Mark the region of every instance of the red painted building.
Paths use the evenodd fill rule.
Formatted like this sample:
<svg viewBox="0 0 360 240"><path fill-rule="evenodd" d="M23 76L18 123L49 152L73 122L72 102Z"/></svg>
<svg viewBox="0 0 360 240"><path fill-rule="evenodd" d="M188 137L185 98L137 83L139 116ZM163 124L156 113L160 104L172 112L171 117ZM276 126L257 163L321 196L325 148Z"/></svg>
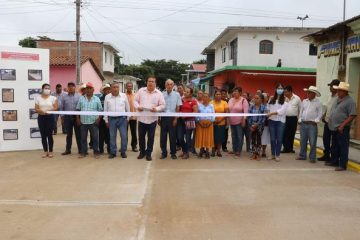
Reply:
<svg viewBox="0 0 360 240"><path fill-rule="evenodd" d="M295 94L299 95L302 99L306 96L303 90L311 85L316 85L316 69L308 68L263 67L245 66L226 66L226 67L209 72L210 76L205 78L200 81L200 84L208 84L210 93L215 88L231 90L233 88L239 86L243 88L243 92L255 93L259 88L271 95L274 93L277 83L282 83L284 86L291 85Z"/></svg>

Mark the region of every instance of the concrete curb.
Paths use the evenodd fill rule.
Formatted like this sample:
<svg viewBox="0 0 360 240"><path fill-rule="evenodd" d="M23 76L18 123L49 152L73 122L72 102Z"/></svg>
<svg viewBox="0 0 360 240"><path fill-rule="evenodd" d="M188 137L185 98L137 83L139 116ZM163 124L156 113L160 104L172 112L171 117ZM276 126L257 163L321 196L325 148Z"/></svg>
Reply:
<svg viewBox="0 0 360 240"><path fill-rule="evenodd" d="M348 168L357 172L360 173L360 164L357 163L350 160L349 160L348 164ZM323 154L323 149L319 148L317 148L316 153L318 156L322 156ZM300 147L300 141L297 139L294 140L294 145L298 147ZM307 149L310 150L310 146L308 144Z"/></svg>

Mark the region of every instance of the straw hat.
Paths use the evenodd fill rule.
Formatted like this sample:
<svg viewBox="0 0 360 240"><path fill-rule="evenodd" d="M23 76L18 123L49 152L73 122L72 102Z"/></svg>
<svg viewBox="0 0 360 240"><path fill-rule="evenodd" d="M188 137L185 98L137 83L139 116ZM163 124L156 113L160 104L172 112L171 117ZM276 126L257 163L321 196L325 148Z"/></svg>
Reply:
<svg viewBox="0 0 360 240"><path fill-rule="evenodd" d="M313 92L315 93L318 98L319 96L320 98L321 94L317 89L315 86L311 86L308 88L304 88L304 91L308 91Z"/></svg>
<svg viewBox="0 0 360 240"><path fill-rule="evenodd" d="M80 84L79 90L81 90L85 88L86 88L86 84L85 83L81 85Z"/></svg>
<svg viewBox="0 0 360 240"><path fill-rule="evenodd" d="M350 92L350 84L345 82L340 82L339 86L333 86L334 89L339 90L343 90L349 92Z"/></svg>
<svg viewBox="0 0 360 240"><path fill-rule="evenodd" d="M100 90L101 93L103 93L104 89L109 88L111 88L110 84L106 84L102 86Z"/></svg>

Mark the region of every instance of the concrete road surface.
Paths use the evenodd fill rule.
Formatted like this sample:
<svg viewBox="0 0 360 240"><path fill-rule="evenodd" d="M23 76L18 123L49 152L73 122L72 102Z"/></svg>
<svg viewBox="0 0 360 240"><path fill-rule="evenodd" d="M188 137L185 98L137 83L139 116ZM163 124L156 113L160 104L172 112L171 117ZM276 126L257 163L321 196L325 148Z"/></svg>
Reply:
<svg viewBox="0 0 360 240"><path fill-rule="evenodd" d="M128 151L128 158L124 160L119 157L110 161L105 155L98 159L91 157L79 160L76 154L64 157L59 154L63 151L65 139L64 135L57 135L55 139L56 153L54 158L41 159L41 151L35 151L0 153L0 239L53 240L82 240L145 239L149 240L204 239L232 240L239 239L250 240L254 239L295 240L360 240L360 175L354 172L336 172L320 163L312 164L308 162L294 160L295 155L285 154L279 163L267 160L251 161L246 154L236 160L225 153L223 158L176 160L158 160L160 153L157 139L152 163L136 159L137 154Z"/></svg>

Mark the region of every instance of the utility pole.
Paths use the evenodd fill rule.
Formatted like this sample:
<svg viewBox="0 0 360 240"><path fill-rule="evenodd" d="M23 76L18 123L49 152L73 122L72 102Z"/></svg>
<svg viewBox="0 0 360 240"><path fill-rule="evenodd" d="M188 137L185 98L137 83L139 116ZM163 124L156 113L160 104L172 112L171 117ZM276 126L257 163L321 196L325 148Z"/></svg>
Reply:
<svg viewBox="0 0 360 240"><path fill-rule="evenodd" d="M344 0L343 5L343 21L345 21L346 15L346 0Z"/></svg>
<svg viewBox="0 0 360 240"><path fill-rule="evenodd" d="M81 56L81 49L80 28L80 16L81 0L77 0L75 1L76 7L76 82L78 86L81 82L81 77L80 72L81 64L80 60Z"/></svg>

